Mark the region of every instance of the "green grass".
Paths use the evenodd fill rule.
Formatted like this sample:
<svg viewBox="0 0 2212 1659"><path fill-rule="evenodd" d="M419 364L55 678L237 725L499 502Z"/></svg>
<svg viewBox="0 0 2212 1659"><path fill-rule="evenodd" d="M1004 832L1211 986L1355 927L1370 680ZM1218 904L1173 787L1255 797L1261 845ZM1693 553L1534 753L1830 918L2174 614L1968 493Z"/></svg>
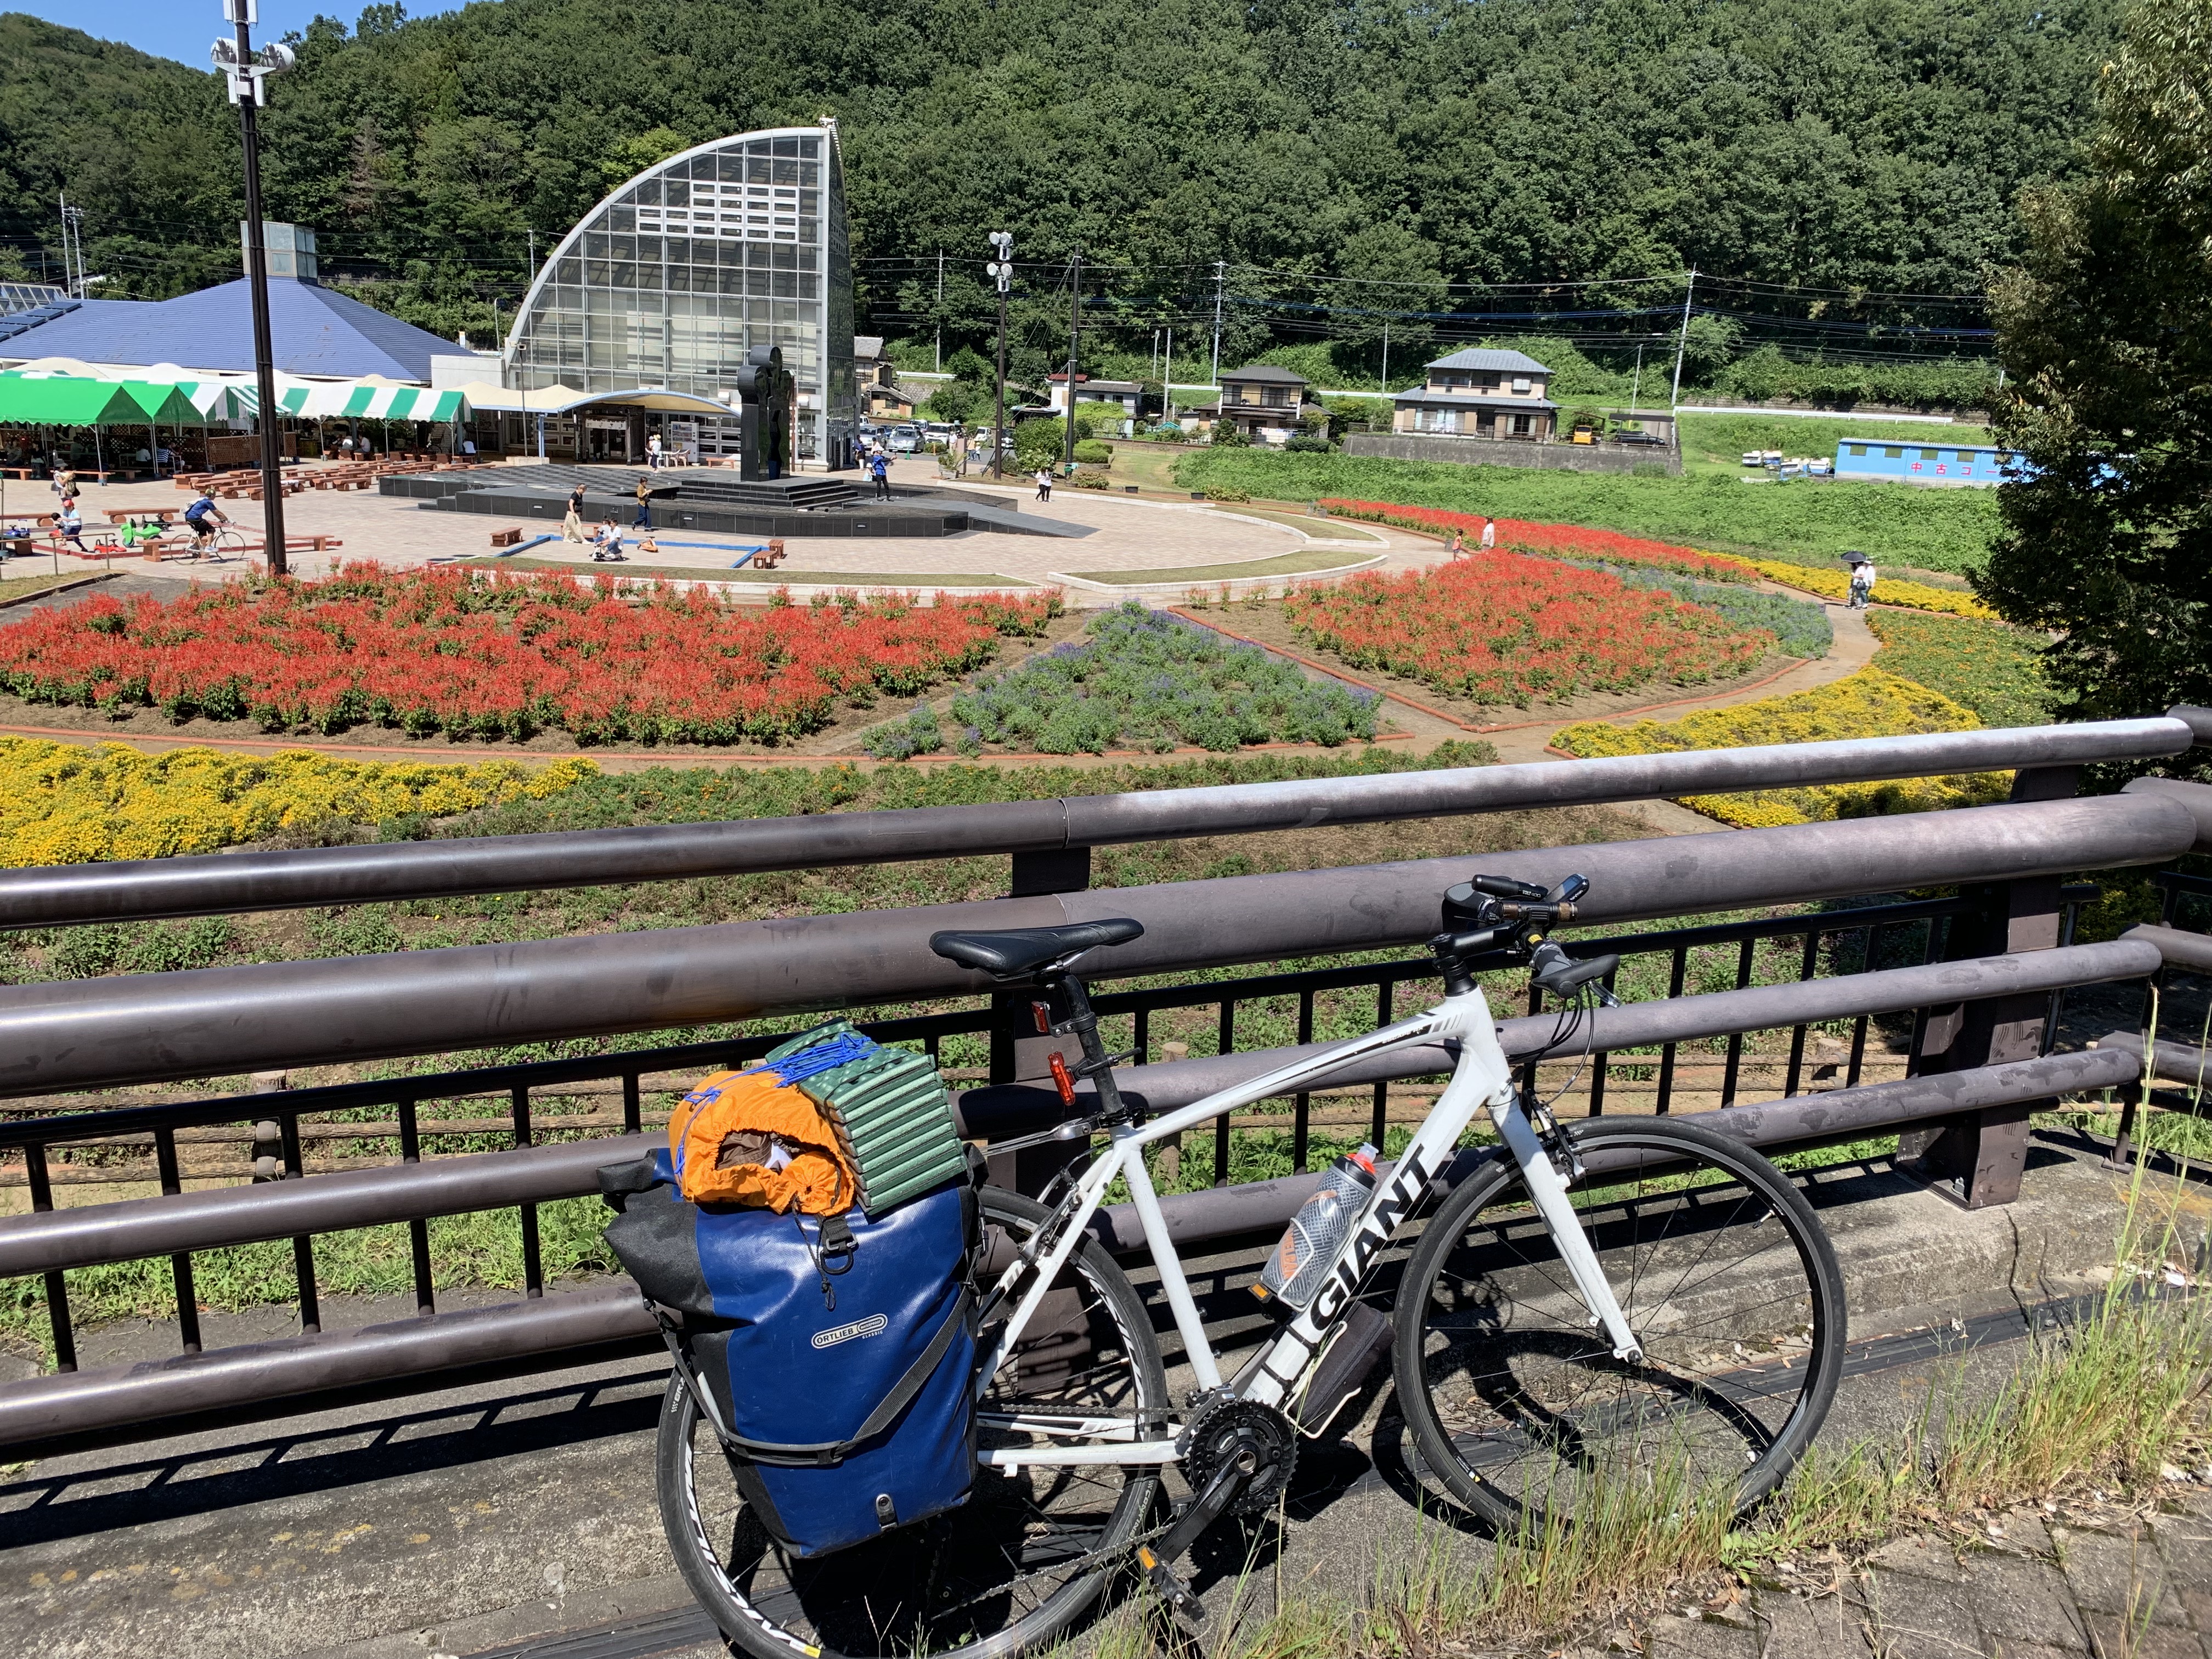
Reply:
<svg viewBox="0 0 2212 1659"><path fill-rule="evenodd" d="M1875 609L1868 613L1869 625L1882 642L1876 665L1932 689L1972 710L1990 727L2046 724L2052 690L2043 673L2040 642L2037 635L1998 623L1897 609Z"/></svg>
<svg viewBox="0 0 2212 1659"><path fill-rule="evenodd" d="M1071 576L1103 584L1192 585L1301 574L1323 570L1340 570L1364 565L1380 556L1381 549L1373 553L1345 548L1314 548L1266 558L1243 562L1176 568L1068 572Z"/></svg>
<svg viewBox="0 0 2212 1659"><path fill-rule="evenodd" d="M619 565L518 556L501 559L482 555L468 562L515 570L557 570L581 575L608 574L620 579L726 582L771 587L790 585L926 591L937 588L1018 589L1036 586L1030 580L986 573L890 573L807 570L786 565L770 572L714 566L659 566L627 562Z"/></svg>
<svg viewBox="0 0 2212 1659"><path fill-rule="evenodd" d="M28 598L67 584L85 580L88 574L105 574L100 572L88 572L82 568L65 568L59 573L16 577L0 577L0 605L10 600Z"/></svg>
<svg viewBox="0 0 2212 1659"><path fill-rule="evenodd" d="M1268 500L1304 501L1327 496L1384 501L1609 529L1697 548L1749 553L1826 568L1845 550L1862 549L1887 563L1958 574L1982 564L1997 520L1993 491L1973 489L1929 490L1900 484L1843 483L1745 483L1732 477L1646 477L1271 452L1246 448L1193 453L1180 458L1175 473L1182 486L1197 490L1226 484Z"/></svg>

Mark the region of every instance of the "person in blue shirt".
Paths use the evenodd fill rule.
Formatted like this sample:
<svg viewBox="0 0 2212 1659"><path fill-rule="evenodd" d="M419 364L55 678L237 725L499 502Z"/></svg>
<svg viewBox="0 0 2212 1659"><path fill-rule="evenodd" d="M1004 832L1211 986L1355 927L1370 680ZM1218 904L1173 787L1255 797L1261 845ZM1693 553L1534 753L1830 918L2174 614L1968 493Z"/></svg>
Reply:
<svg viewBox="0 0 2212 1659"><path fill-rule="evenodd" d="M185 524L192 531L195 538L192 551L196 556L205 553L212 544L218 526L228 523L227 518L216 505L213 498L203 490L185 509L183 516Z"/></svg>
<svg viewBox="0 0 2212 1659"><path fill-rule="evenodd" d="M889 500L892 498L889 481L890 459L884 452L877 450L869 463L869 470L874 482L876 496L880 499Z"/></svg>

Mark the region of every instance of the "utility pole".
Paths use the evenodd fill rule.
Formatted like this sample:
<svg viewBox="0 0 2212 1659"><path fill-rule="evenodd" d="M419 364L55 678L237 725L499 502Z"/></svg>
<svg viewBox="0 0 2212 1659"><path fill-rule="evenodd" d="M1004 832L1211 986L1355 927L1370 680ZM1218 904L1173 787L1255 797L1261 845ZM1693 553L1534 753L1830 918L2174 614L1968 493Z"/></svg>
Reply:
<svg viewBox="0 0 2212 1659"><path fill-rule="evenodd" d="M1162 421L1166 422L1173 418L1171 386L1172 352L1172 326L1165 330L1165 350L1162 368L1163 397Z"/></svg>
<svg viewBox="0 0 2212 1659"><path fill-rule="evenodd" d="M937 277L936 297L938 312L935 337L934 369L942 373L942 311L944 295L944 252L940 248L937 257Z"/></svg>
<svg viewBox="0 0 2212 1659"><path fill-rule="evenodd" d="M1382 325L1382 346L1381 381L1382 395L1387 398L1389 394L1388 368L1389 339L1389 321L1386 318Z"/></svg>
<svg viewBox="0 0 2212 1659"><path fill-rule="evenodd" d="M1083 249L1079 246L1072 252L1070 270L1071 292L1070 342L1066 371L1066 404L1064 446L1064 465L1071 473L1074 464L1076 388Z"/></svg>
<svg viewBox="0 0 2212 1659"><path fill-rule="evenodd" d="M1688 273L1677 354L1674 374L1670 407L1679 410L1680 387L1686 348L1686 331L1691 315L1691 307L1697 272L1692 267Z"/></svg>
<svg viewBox="0 0 2212 1659"><path fill-rule="evenodd" d="M240 109L244 167L246 247L257 372L257 418L263 485L265 551L270 576L287 574L279 408L276 398L260 185L257 115L267 76L292 68L295 54L282 43L270 43L257 55L250 41L249 27L258 18L258 0L222 0L223 16L236 28L234 40L218 38L210 53L216 68L226 75L230 99Z"/></svg>
<svg viewBox="0 0 2212 1659"><path fill-rule="evenodd" d="M1630 408L1632 411L1639 407L1640 381L1641 368L1645 349L1644 344L1640 343L1638 349L1635 374L1632 384Z"/></svg>
<svg viewBox="0 0 2212 1659"><path fill-rule="evenodd" d="M72 297L82 300L87 297L87 274L82 240L82 224L83 210L69 206L64 191L59 198L62 226L65 289Z"/></svg>
<svg viewBox="0 0 2212 1659"><path fill-rule="evenodd" d="M1217 260L1217 291L1214 313L1212 372L1213 383L1218 390L1219 380L1219 367L1224 296L1225 287L1225 261Z"/></svg>
<svg viewBox="0 0 2212 1659"><path fill-rule="evenodd" d="M998 257L987 264L987 273L995 279L999 301L996 381L997 387L996 419L992 469L994 477L1002 479L1006 438L1006 362L1008 299L1013 268L1011 255L1012 239L1011 232L991 232L989 240Z"/></svg>

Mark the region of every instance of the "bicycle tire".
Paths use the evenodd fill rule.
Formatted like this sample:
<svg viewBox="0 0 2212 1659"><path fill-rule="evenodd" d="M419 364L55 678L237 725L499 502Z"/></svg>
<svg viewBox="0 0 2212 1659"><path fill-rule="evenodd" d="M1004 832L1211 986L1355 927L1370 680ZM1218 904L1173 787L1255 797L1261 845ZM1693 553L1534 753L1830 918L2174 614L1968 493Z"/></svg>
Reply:
<svg viewBox="0 0 2212 1659"><path fill-rule="evenodd" d="M659 1424L656 1480L664 1527L680 1571L702 1606L738 1650L756 1659L903 1659L917 1651L973 1659L1006 1659L1062 1632L1096 1602L1159 1496L1158 1465L1025 1466L1015 1475L979 1468L974 1495L960 1509L878 1540L809 1561L787 1558L748 1512L728 1474L724 1453L682 1383L672 1376ZM1148 1315L1124 1273L1096 1240L1085 1239L1070 1259L1018 1350L981 1402L986 1411L1018 1401L1041 1411L1139 1412L1158 1423L1171 1410L1164 1364ZM1024 1239L1048 1213L1031 1200L990 1188L982 1195L986 1231ZM981 1447L1008 1443L987 1428L978 1433ZM1052 1577L1053 1561L1073 1565L1063 1577ZM981 1343L988 1352L994 1335L987 1325ZM1003 1582L988 1582L1004 1562Z"/></svg>
<svg viewBox="0 0 2212 1659"><path fill-rule="evenodd" d="M1790 1179L1755 1152L1691 1124L1659 1117L1586 1120L1565 1131L1578 1155L1596 1166L1569 1194L1647 1359L1640 1367L1619 1363L1591 1319L1509 1158L1495 1158L1441 1206L1412 1256L1398 1300L1394 1361L1399 1402L1428 1470L1500 1534L1519 1534L1576 1518L1628 1492L1661 1493L1668 1509L1720 1496L1718 1483L1733 1480L1732 1511L1739 1515L1773 1492L1803 1453L1834 1399L1846 1336L1844 1287L1832 1247L1809 1203Z"/></svg>

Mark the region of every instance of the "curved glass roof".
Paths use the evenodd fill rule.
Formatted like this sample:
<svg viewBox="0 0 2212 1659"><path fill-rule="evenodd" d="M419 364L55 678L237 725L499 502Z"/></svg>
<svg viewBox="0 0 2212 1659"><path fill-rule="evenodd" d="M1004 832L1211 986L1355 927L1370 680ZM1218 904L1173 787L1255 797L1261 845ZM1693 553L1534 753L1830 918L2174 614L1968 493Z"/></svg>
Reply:
<svg viewBox="0 0 2212 1659"><path fill-rule="evenodd" d="M850 444L855 392L851 353L852 299L841 166L834 124L771 130L715 140L657 164L619 187L574 228L540 267L506 350L507 384L520 389L564 384L597 392L653 386L715 398L728 392L750 348L777 345L800 393L799 454L836 457L840 438Z"/></svg>

